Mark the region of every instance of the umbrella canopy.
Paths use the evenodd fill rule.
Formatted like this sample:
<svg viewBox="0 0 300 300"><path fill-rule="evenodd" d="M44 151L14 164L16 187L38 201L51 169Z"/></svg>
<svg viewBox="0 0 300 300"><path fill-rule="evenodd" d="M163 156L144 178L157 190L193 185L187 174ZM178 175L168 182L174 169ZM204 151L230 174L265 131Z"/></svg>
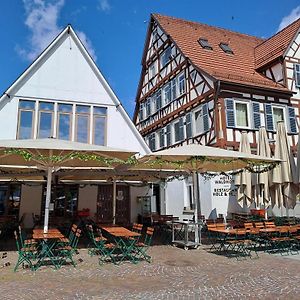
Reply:
<svg viewBox="0 0 300 300"><path fill-rule="evenodd" d="M236 175L235 179L235 183L238 187L237 194L238 201L243 200L243 208L247 207L247 203L248 201L252 202L252 192L251 177L251 173L247 171L243 171L242 173ZM247 132L242 132L241 137L239 151L241 153L251 154L251 150Z"/></svg>
<svg viewBox="0 0 300 300"><path fill-rule="evenodd" d="M10 165L31 166L40 168L55 167L107 167L109 164L114 163L118 164L120 160L126 160L137 152L112 148L104 146L93 145L56 139L52 138L47 139L9 140L0 140L0 165Z"/></svg>
<svg viewBox="0 0 300 300"><path fill-rule="evenodd" d="M278 160L270 158L244 153L196 144L186 145L155 152L144 156L137 161L140 162L131 169L148 169L171 170L184 170L190 172L196 171L197 172L204 172L208 171L215 172L223 172L245 168L260 165L265 165L276 164Z"/></svg>
<svg viewBox="0 0 300 300"><path fill-rule="evenodd" d="M263 203L265 207L265 202L269 202L270 194L269 196L269 192L270 172L264 172L257 175L257 179L258 193L259 193L258 198L258 205L261 206L263 201ZM259 130L258 134L257 153L258 155L266 157L271 157L271 151L267 134L265 127L261 127Z"/></svg>
<svg viewBox="0 0 300 300"><path fill-rule="evenodd" d="M35 140L0 140L0 165L20 168L20 166L27 167L31 167L47 171L47 184L45 208L44 228L44 232L48 232L49 210L51 194L52 173L62 168L111 168L130 158L136 152L125 150L111 148L103 146L92 145L55 139L37 139Z"/></svg>
<svg viewBox="0 0 300 300"><path fill-rule="evenodd" d="M281 199L286 198L286 208L289 208L288 202L295 202L295 195L293 187L293 183L296 183L296 168L294 158L289 144L285 126L283 122L279 122L277 125L277 129L275 147L275 152L274 154L275 158L281 159L281 162L273 169L272 180L274 187L277 191L277 196L278 206L282 207L283 203Z"/></svg>

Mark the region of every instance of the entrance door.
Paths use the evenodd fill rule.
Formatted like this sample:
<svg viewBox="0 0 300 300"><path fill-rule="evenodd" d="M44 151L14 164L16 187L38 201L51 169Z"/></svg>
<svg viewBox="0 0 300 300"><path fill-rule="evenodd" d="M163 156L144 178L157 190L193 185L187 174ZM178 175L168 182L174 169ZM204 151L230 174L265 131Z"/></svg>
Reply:
<svg viewBox="0 0 300 300"><path fill-rule="evenodd" d="M108 224L113 222L113 188L112 184L106 184L104 185L99 185L98 191L97 210L97 218L99 223L108 223ZM116 224L122 225L126 225L130 223L130 200L129 187L121 184L117 184L116 191Z"/></svg>

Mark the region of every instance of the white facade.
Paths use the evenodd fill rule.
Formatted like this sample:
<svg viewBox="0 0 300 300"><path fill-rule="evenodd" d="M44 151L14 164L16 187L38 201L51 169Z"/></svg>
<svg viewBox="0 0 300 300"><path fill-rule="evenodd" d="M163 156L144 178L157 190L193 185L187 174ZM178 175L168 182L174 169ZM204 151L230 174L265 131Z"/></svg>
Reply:
<svg viewBox="0 0 300 300"><path fill-rule="evenodd" d="M104 137L101 141L106 146L128 150L144 155L150 152L149 148L137 130L118 99L91 58L71 27L69 25L12 85L3 95L0 99L0 139L15 139L20 137L21 130L29 129L21 124L26 121L26 125L30 124L30 138L39 138L39 133L43 130L42 126L48 127L47 120L51 120L50 136L58 138L58 133L64 125L60 125L59 105L68 105L69 111L67 115L68 134L66 139L76 141L82 128L81 124L85 124L87 143L95 143L96 133ZM31 213L39 214L41 210L42 188L36 187L22 186L19 217L25 214L25 226L32 226ZM78 198L77 209L89 208L92 216L97 212L97 186L87 186L78 190ZM136 197L144 194L145 188L130 187L130 195L132 203L129 207L130 211L130 221L135 221L137 216L138 208ZM33 107L28 115L21 118L21 103L30 103ZM42 120L41 104L51 105L51 113L45 112L45 120ZM95 116L97 110L102 109L105 113L99 127ZM88 110L79 121L77 109L82 107Z"/></svg>

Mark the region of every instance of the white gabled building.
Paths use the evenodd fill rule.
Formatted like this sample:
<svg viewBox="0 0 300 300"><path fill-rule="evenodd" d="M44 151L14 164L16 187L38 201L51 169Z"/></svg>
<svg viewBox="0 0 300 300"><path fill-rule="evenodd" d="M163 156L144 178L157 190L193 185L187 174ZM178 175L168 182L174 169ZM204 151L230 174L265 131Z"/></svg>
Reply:
<svg viewBox="0 0 300 300"><path fill-rule="evenodd" d="M71 26L67 26L45 50L5 92L0 99L0 139L34 139L51 137L130 150L145 154L150 152L149 148L127 114L125 110ZM81 186L77 184L69 185L56 185L53 190L52 201L54 205L53 215L59 217L72 217L76 211L89 207L91 216L97 215L98 220L105 222L111 221L112 207L111 201L112 187L111 182L106 184ZM32 226L32 214L40 215L43 211L43 185L30 186L4 182L0 186L0 215L7 214L15 214L20 218L25 214L25 226ZM135 220L138 212L137 195L145 195L145 188L136 188L121 183L117 184L117 194L121 204L117 206L117 221L125 223Z"/></svg>

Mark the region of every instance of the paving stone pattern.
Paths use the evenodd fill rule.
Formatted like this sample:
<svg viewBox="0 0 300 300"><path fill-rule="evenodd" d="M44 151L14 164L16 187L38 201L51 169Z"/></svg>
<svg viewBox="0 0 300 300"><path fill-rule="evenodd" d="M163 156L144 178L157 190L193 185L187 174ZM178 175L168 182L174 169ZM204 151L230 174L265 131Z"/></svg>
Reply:
<svg viewBox="0 0 300 300"><path fill-rule="evenodd" d="M188 300L203 299L300 299L300 260L261 253L259 259L238 261L234 258L228 258L208 252L204 249L186 251L170 246L154 246L150 249L150 253L153 257L153 263L142 262L137 265L126 263L117 266L110 264L98 265L97 257L89 257L86 249L80 249L78 255L76 255L77 267L65 266L58 270L51 269L50 266L44 267L35 272L21 268L15 274L12 269L17 258L16 252L8 252L8 256L12 266L0 269L0 299L6 300L25 299L145 299L164 299L169 300L184 299Z"/></svg>

